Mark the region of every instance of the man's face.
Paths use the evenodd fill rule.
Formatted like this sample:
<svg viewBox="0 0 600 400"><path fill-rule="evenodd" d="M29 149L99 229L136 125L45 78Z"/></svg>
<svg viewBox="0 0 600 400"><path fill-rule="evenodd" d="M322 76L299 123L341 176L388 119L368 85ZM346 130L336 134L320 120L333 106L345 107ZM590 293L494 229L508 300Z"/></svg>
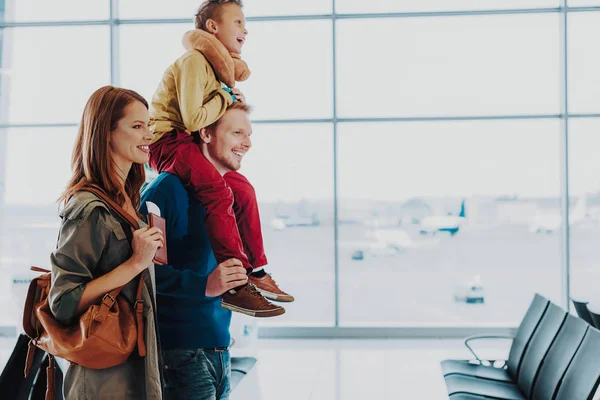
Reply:
<svg viewBox="0 0 600 400"><path fill-rule="evenodd" d="M220 42L225 46L230 53L241 53L242 47L245 42L245 39L248 32L245 27L245 18L244 14L239 6L235 4L225 4L221 6L220 15L215 19L217 29L215 35Z"/></svg>
<svg viewBox="0 0 600 400"><path fill-rule="evenodd" d="M214 130L208 133L207 139L203 139L206 146L207 152L207 157L220 173L223 175L228 172L239 170L243 158L252 145L250 138L252 133L252 129L247 112L243 110L234 109L228 111L222 116Z"/></svg>

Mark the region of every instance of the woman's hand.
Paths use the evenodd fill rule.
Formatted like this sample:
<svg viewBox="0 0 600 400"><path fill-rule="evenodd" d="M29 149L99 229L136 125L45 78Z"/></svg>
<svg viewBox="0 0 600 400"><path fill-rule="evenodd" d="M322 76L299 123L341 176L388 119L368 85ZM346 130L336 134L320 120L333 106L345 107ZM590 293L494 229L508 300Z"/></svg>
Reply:
<svg viewBox="0 0 600 400"><path fill-rule="evenodd" d="M164 237L162 231L156 227L151 228L146 227L134 231L132 243L133 254L131 260L135 269L139 272L143 271L151 264L156 252L158 248L164 246Z"/></svg>

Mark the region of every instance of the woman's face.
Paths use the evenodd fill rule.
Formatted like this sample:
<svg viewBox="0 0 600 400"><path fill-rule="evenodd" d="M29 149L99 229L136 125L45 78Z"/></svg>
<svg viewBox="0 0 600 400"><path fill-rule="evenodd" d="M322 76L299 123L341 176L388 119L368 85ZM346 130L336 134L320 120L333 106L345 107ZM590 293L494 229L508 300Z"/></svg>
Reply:
<svg viewBox="0 0 600 400"><path fill-rule="evenodd" d="M149 144L152 138L148 125L149 123L149 112L145 105L138 101L134 101L125 108L123 119L119 120L116 129L111 134L111 144L113 160L121 170L128 171L132 163L143 164L148 162L149 156Z"/></svg>

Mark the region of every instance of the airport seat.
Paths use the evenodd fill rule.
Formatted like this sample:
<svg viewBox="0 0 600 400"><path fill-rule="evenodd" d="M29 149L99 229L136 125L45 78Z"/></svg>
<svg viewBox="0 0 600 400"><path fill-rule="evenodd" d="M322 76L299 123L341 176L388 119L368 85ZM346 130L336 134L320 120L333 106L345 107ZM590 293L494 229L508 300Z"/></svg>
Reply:
<svg viewBox="0 0 600 400"><path fill-rule="evenodd" d="M591 325L598 329L600 329L600 307L599 307L594 304L595 305L588 305L588 310L590 314L592 321Z"/></svg>
<svg viewBox="0 0 600 400"><path fill-rule="evenodd" d="M581 345L566 372L556 395L555 400L573 400L578 399L587 400L591 400L600 383L600 362L598 361L600 352L600 331L593 327L589 327Z"/></svg>
<svg viewBox="0 0 600 400"><path fill-rule="evenodd" d="M484 400L488 399L489 400L489 397L480 396L476 395L468 394L464 394L460 393L462 394L457 394L449 397L452 400Z"/></svg>
<svg viewBox="0 0 600 400"><path fill-rule="evenodd" d="M469 337L465 340L465 344L477 360L446 360L441 362L443 376L455 375L463 375L492 380L503 382L514 382L518 376L518 372L524 353L546 310L550 302L539 294L536 294L525 315L514 337L497 335L497 336L482 335ZM491 338L507 338L513 340L505 367L501 368L482 364L482 359L473 351L468 342L479 339L489 339Z"/></svg>
<svg viewBox="0 0 600 400"><path fill-rule="evenodd" d="M235 388L241 381L248 372L253 368L257 361L255 357L231 357L231 376L230 385L232 392Z"/></svg>
<svg viewBox="0 0 600 400"><path fill-rule="evenodd" d="M446 385L450 396L461 393L491 397L496 399L515 400L527 399L531 395L534 383L542 362L564 323L567 313L559 307L550 303L531 339L529 344L526 348L518 372L517 379L510 382L503 382L475 377L456 374L445 376Z"/></svg>
<svg viewBox="0 0 600 400"><path fill-rule="evenodd" d="M564 324L548 352L543 362L534 385L532 400L541 400L554 399L557 390L569 365L570 365L586 334L590 325L581 319L569 314Z"/></svg>
<svg viewBox="0 0 600 400"><path fill-rule="evenodd" d="M575 309L578 316L586 322L594 327L594 323L591 316L590 312L588 308L588 302L578 300L571 298L572 301Z"/></svg>

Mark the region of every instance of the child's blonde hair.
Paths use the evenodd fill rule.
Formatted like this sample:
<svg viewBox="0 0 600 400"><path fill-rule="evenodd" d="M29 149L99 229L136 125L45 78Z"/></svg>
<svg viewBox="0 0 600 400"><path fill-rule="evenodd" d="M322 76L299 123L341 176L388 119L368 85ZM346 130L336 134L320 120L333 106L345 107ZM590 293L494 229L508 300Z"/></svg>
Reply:
<svg viewBox="0 0 600 400"><path fill-rule="evenodd" d="M206 30L206 23L209 19L218 20L220 11L223 5L228 4L233 4L238 6L241 8L243 7L242 0L205 0L200 6L195 16L195 25L196 29Z"/></svg>

